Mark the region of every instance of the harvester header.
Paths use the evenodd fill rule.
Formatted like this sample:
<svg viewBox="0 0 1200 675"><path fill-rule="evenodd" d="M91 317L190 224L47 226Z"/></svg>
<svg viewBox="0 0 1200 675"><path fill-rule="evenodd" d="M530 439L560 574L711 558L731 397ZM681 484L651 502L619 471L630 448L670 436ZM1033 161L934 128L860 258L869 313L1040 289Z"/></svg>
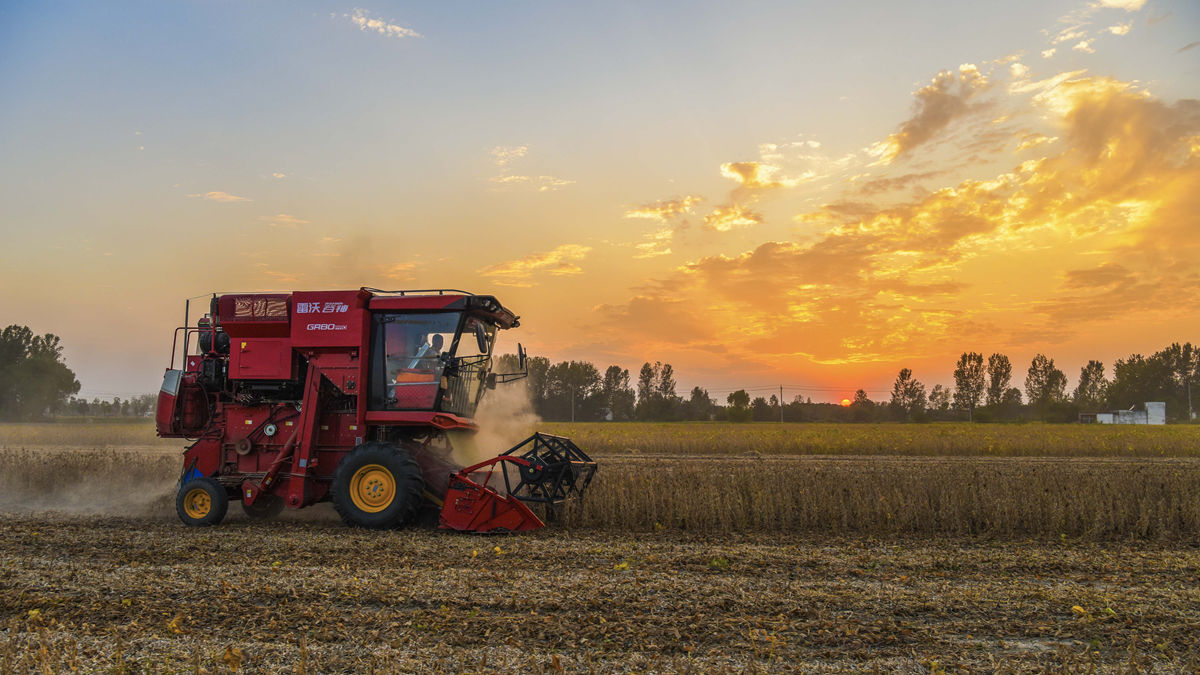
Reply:
<svg viewBox="0 0 1200 675"><path fill-rule="evenodd" d="M569 499L580 499L596 470L595 462L567 439L536 434L509 451L464 469L456 460L453 446L470 447L476 409L487 390L524 376L524 350L517 346L521 372L493 373L492 353L498 331L517 327L520 319L494 297L455 290L385 291L365 287L358 290L279 293L236 293L212 296L208 312L191 327L189 320L175 331L171 362L159 395L157 429L159 436L195 439L185 452L176 509L184 524L200 526L220 523L230 500L239 500L251 517L271 517L283 510L330 500L347 524L368 527L396 527L436 512L440 527L471 531L526 530L544 526L530 504L548 514Z"/></svg>

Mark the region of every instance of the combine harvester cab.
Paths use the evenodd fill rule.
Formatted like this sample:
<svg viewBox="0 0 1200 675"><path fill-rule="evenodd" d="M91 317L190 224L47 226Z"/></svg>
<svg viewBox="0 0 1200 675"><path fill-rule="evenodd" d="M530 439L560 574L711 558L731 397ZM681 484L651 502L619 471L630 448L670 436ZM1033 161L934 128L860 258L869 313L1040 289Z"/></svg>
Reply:
<svg viewBox="0 0 1200 675"><path fill-rule="evenodd" d="M160 392L156 423L159 436L193 439L185 453L177 500L177 514L187 526L219 524L233 499L253 518L271 518L282 511L329 500L347 524L373 528L395 527L434 517L442 528L474 532L525 531L545 526L535 509L550 517L568 500L581 500L596 471L596 463L566 438L537 434L495 457L463 468L454 456L452 436L476 433L475 411L487 390L524 376L525 352L517 346L522 373L492 373L492 352L498 331L518 327L518 317L492 297L451 290L387 291L365 288L355 291L299 292L287 294L227 294L213 297L207 314L196 323L176 328L171 361Z"/></svg>

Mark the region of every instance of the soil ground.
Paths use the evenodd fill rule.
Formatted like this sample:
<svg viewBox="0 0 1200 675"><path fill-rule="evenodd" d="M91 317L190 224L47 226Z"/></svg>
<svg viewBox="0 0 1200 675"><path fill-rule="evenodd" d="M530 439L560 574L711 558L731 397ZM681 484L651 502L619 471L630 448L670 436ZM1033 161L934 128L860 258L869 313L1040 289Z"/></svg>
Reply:
<svg viewBox="0 0 1200 675"><path fill-rule="evenodd" d="M221 672L383 672L851 671L1135 671L1193 672L1200 666L1200 550L1194 544L896 538L589 532L551 529L529 536L470 536L423 530L372 532L344 528L329 509L319 507L273 523L247 521L235 503L224 526L207 530L185 529L167 515L136 519L60 514L7 515L0 541L0 671Z"/></svg>

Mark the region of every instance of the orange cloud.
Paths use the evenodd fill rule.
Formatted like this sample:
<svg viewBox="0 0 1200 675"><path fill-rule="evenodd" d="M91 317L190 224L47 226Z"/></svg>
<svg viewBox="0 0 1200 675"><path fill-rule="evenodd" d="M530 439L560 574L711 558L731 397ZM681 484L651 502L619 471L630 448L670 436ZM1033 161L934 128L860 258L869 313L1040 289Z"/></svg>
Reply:
<svg viewBox="0 0 1200 675"><path fill-rule="evenodd" d="M291 215L282 213L271 216L260 216L259 220L267 223L272 227L294 227L303 224L307 224L310 222Z"/></svg>
<svg viewBox="0 0 1200 675"><path fill-rule="evenodd" d="M625 218L638 218L654 220L665 223L673 220L680 216L691 212L692 207L704 201L702 197L689 196L651 203L636 207L625 212Z"/></svg>
<svg viewBox="0 0 1200 675"><path fill-rule="evenodd" d="M1130 84L1107 78L1068 73L1008 88L1014 115L1035 120L1044 127L1007 135L1021 150L1053 151L988 177L967 179L891 206L843 200L797 216L798 223L824 229L808 241L769 241L738 255L713 255L694 260L642 290L627 302L598 308L608 324L638 338L643 351L672 344L698 368L734 362L765 372L806 364L861 363L926 357L980 343L1002 348L1063 340L1114 321L1179 311L1200 301L1200 122L1200 101L1165 103ZM916 185L930 176L919 173L875 179L856 192L867 196ZM740 207L719 207L721 217L737 222ZM763 182L751 168L734 172L746 182ZM910 149L922 140L918 133L896 142ZM962 108L947 104L952 119ZM688 316L704 316L704 322L688 322ZM940 125L925 118L926 130ZM712 345L726 346L717 357Z"/></svg>
<svg viewBox="0 0 1200 675"><path fill-rule="evenodd" d="M702 197L688 195L683 197L643 205L626 211L625 218L655 220L663 226L644 236L645 241L634 245L637 251L634 258L648 258L667 255L672 252L671 245L677 231L688 226L686 216L692 214L692 207L704 201Z"/></svg>
<svg viewBox="0 0 1200 675"><path fill-rule="evenodd" d="M736 205L718 206L704 218L705 225L712 230L723 232L755 225L763 222L763 216L759 213L742 206Z"/></svg>
<svg viewBox="0 0 1200 675"><path fill-rule="evenodd" d="M539 275L560 276L572 276L582 273L582 269L575 263L584 258L592 251L591 247L573 244L563 244L550 251L535 253L522 258L485 267L479 270L479 274L489 278L495 284L519 287L533 287L534 277Z"/></svg>
<svg viewBox="0 0 1200 675"><path fill-rule="evenodd" d="M743 187L749 190L771 190L786 187L792 187L800 183L803 178L791 178L780 176L779 168L771 165L752 161L724 163L720 166L721 174L725 177L737 181Z"/></svg>

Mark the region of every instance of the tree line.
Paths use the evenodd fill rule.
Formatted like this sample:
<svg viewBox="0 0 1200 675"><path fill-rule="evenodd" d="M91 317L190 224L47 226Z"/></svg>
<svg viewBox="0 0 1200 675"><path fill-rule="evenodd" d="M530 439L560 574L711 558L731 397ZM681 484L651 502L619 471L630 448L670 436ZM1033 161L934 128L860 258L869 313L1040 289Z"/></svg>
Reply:
<svg viewBox="0 0 1200 675"><path fill-rule="evenodd" d="M1137 408L1150 401L1164 401L1169 421L1186 421L1192 417L1192 383L1200 378L1200 350L1188 342L1172 344L1148 357L1136 353L1115 361L1111 380L1102 361L1091 360L1080 369L1076 387L1068 392L1068 377L1045 354L1036 354L1026 371L1022 389L1013 386L1013 366L1007 355L994 353L985 360L979 352L964 352L955 364L953 390L936 384L929 392L907 367L900 370L893 384L890 400L876 413L900 420L962 419L979 421L1035 419L1056 422L1076 421L1081 412ZM870 401L860 389L853 405L866 406Z"/></svg>
<svg viewBox="0 0 1200 675"><path fill-rule="evenodd" d="M536 414L551 421L683 421L688 420L861 422L891 420L921 421L938 420L1003 421L1019 420L1074 421L1080 412L1130 408L1148 401L1165 401L1170 421L1190 419L1192 383L1200 378L1200 349L1189 343L1174 343L1147 357L1136 353L1115 362L1110 379L1103 362L1092 360L1081 368L1075 389L1068 391L1068 379L1051 358L1039 353L1026 370L1022 389L1014 385L1014 368L1007 355L964 352L955 364L953 388L936 385L928 390L907 367L898 372L888 402L875 402L860 388L848 406L816 402L798 395L788 402L775 395L753 397L745 390L730 392L720 404L704 387L694 386L686 397L679 394L672 364L645 362L635 376L616 364L601 371L586 360L552 363L545 357L528 357L526 386ZM153 413L157 394L107 401L75 398L81 385L63 360L61 339L52 334L36 335L26 326L11 325L0 332L0 420L33 420L64 413L85 416L145 416ZM516 355L501 355L496 368L500 373L519 370Z"/></svg>
<svg viewBox="0 0 1200 675"><path fill-rule="evenodd" d="M118 417L148 417L153 416L157 405L158 394L146 394L132 397L124 400L119 397L114 397L112 401L94 398L90 401L81 398L71 397L66 403L62 410L67 414L81 416Z"/></svg>
<svg viewBox="0 0 1200 675"><path fill-rule="evenodd" d="M1018 388L1010 357L996 352L986 358L979 352L964 352L955 364L952 388L937 384L928 390L907 367L898 372L888 401L875 402L860 388L848 406L815 402L801 395L784 402L776 395L752 397L745 389L730 392L720 404L703 387L694 387L686 397L678 395L672 364L645 362L634 379L629 370L613 364L602 373L594 364L583 361L550 362L546 357L529 357L526 383L535 412L549 421L682 421L687 420L855 422L961 420L978 422L1036 420L1055 422L1077 421L1079 413L1139 407L1147 401L1165 401L1170 421L1189 420L1191 384L1200 378L1200 349L1189 343L1175 343L1147 357L1136 353L1116 361L1110 379L1103 363L1093 359L1081 368L1075 389L1068 391L1068 376L1044 353L1033 357ZM518 368L515 355L499 356L498 370L511 372Z"/></svg>

